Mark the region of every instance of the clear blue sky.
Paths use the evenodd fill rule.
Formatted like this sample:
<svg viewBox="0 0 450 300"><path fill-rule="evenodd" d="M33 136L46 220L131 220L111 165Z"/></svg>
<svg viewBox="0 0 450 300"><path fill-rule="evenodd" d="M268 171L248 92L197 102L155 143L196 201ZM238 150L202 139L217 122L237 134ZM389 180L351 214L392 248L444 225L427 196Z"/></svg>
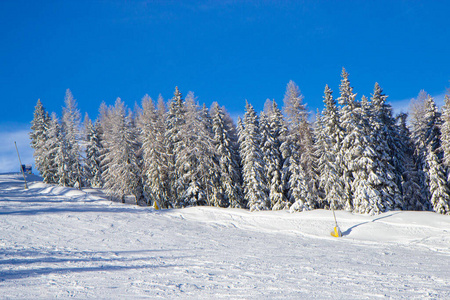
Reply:
<svg viewBox="0 0 450 300"><path fill-rule="evenodd" d="M95 118L101 101L111 104L120 96L130 108L147 93L155 100L160 92L166 100L171 98L176 84L185 96L188 91L194 91L200 103L217 101L233 114L242 113L247 98L260 111L267 98L274 99L281 104L287 82L292 79L298 84L311 110L322 109L322 97L325 84L329 84L337 96L342 66L346 68L358 97L371 94L374 82L378 81L392 102L413 98L422 89L435 96L442 95L450 85L450 25L448 17L450 1L197 1L15 1L1 0L0 5L0 95L1 99L0 120L0 133L27 126L32 118L35 103L39 97L48 111L60 113L66 88L70 88L79 105L80 110Z"/></svg>

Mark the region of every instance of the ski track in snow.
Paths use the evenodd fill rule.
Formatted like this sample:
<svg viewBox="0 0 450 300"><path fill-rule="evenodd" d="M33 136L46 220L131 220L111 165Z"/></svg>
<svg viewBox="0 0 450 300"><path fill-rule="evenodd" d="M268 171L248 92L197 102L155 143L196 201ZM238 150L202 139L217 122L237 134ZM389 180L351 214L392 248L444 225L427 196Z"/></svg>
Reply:
<svg viewBox="0 0 450 300"><path fill-rule="evenodd" d="M245 210L202 207L156 211L151 208L126 205L109 201L100 191L92 190L81 191L34 182L25 191L20 176L16 174L0 175L0 298L40 299L57 298L72 298L121 299L125 298L242 299L374 299L385 298L408 299L450 299L450 217L428 212L406 212L396 211L374 216L356 215L341 211L335 212L345 237L335 239L329 235L335 222L330 211L319 210L292 214L285 211L251 213Z"/></svg>

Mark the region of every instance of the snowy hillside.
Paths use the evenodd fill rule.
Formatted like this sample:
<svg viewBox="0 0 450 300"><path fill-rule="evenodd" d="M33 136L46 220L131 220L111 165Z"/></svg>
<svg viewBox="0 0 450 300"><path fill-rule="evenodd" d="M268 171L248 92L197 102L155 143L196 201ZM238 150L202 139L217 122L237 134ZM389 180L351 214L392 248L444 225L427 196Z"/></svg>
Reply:
<svg viewBox="0 0 450 300"><path fill-rule="evenodd" d="M334 222L331 211L319 210L291 214L285 211L250 212L246 210L203 207L157 211L151 208L112 203L95 190L81 191L31 182L28 190L23 190L23 179L17 174L0 175L0 298L19 298L24 299L69 297L110 299L137 298L237 299L361 299L384 298L425 299L450 299L450 217L430 212L416 212L396 211L373 216L357 215L342 211L336 213L344 238L330 237Z"/></svg>

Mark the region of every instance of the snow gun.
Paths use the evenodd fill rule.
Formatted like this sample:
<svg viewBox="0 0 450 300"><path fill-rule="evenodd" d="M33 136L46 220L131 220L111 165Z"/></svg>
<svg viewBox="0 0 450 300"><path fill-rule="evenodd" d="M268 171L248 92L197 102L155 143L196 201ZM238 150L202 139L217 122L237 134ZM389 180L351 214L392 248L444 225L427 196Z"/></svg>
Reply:
<svg viewBox="0 0 450 300"><path fill-rule="evenodd" d="M342 237L342 233L337 223L337 222L334 209L333 210L333 206L332 209L335 222L335 226L333 232L331 232L331 236L336 237Z"/></svg>

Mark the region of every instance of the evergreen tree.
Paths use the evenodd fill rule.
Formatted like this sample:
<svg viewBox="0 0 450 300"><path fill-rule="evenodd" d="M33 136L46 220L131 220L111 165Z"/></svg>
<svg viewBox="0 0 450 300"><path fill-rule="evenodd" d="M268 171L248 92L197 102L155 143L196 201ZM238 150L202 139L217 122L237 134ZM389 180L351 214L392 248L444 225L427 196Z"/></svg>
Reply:
<svg viewBox="0 0 450 300"><path fill-rule="evenodd" d="M338 102L341 106L339 113L341 125L344 131L344 137L339 148L339 157L342 158L339 162L339 167L340 175L344 183L343 207L347 210L353 210L352 186L354 178L353 174L355 166L353 160L352 147L357 147L354 139L358 138L363 128L361 128L355 124L359 122L355 112L358 107L358 104L355 99L356 95L353 91L353 87L351 87L349 79L348 80L349 75L343 67L341 76L340 93L340 97L338 98Z"/></svg>
<svg viewBox="0 0 450 300"><path fill-rule="evenodd" d="M166 152L166 110L163 98L159 95L156 109L152 99L146 95L142 100L142 111L139 120L141 131L142 152L143 160L143 167L144 189L149 205L155 204L160 208L169 208L171 204L168 197L168 164Z"/></svg>
<svg viewBox="0 0 450 300"><path fill-rule="evenodd" d="M61 158L63 154L59 151L64 149L61 146L62 141L61 138L61 131L59 121L55 113L52 113L48 127L47 133L47 138L46 142L42 146L43 152L45 153L46 165L44 169L41 173L44 183L59 183L58 172L59 168L58 167L57 155L59 154ZM64 167L64 161L62 161L63 165ZM61 159L58 160L61 161Z"/></svg>
<svg viewBox="0 0 450 300"><path fill-rule="evenodd" d="M318 116L318 124L316 127L316 155L318 159L319 186L322 190L324 194L324 206L328 206L337 209L343 209L345 204L343 201L344 197L344 183L341 176L342 172L340 165L342 159L340 151L340 147L344 136L344 132L339 121L339 115L337 106L332 94L332 90L326 85L324 93L324 99L325 107L322 113L322 117Z"/></svg>
<svg viewBox="0 0 450 300"><path fill-rule="evenodd" d="M223 201L223 191L220 184L221 171L220 166L219 157L216 155L214 139L213 119L208 109L204 103L200 112L200 136L198 139L197 147L199 147L201 155L200 158L199 168L202 185L206 191L208 205L224 207L229 207L229 201Z"/></svg>
<svg viewBox="0 0 450 300"><path fill-rule="evenodd" d="M359 213L372 214L378 214L390 208L385 207L382 188L379 187L385 183L381 160L376 148L377 146L372 130L370 120L373 119L371 105L366 97L363 96L360 104L353 110L353 122L349 133L344 141L344 145L348 149L346 156L351 162L349 168L352 172L353 179L351 188L353 199L352 203L353 211ZM346 142L351 144L346 146Z"/></svg>
<svg viewBox="0 0 450 300"><path fill-rule="evenodd" d="M450 214L450 191L447 184L447 177L445 173L444 169L438 154L438 149L433 150L431 142L428 146L427 156L426 160L427 166L427 180L429 188L431 206L432 210L438 213L445 214Z"/></svg>
<svg viewBox="0 0 450 300"><path fill-rule="evenodd" d="M243 169L242 172L243 179L244 197L248 208L252 211L266 210L270 208L270 203L268 197L268 190L265 176L263 155L260 147L261 143L261 135L259 131L259 120L252 106L247 101L246 106L246 110L241 130L239 131L240 151Z"/></svg>
<svg viewBox="0 0 450 300"><path fill-rule="evenodd" d="M30 135L31 142L31 146L34 150L33 155L35 159L35 164L36 168L42 175L48 171L48 168L50 168L48 160L48 154L45 150L45 146L48 139L48 130L50 119L48 113L43 106L39 98L35 107L34 116L32 123Z"/></svg>
<svg viewBox="0 0 450 300"><path fill-rule="evenodd" d="M293 211L299 211L313 209L315 206L316 195L315 186L316 184L312 168L313 160L313 151L312 134L311 129L307 120L308 115L305 104L303 104L303 98L297 85L291 80L287 86L284 101L284 109L288 130L281 146L281 149L284 161L284 169L287 174L285 177L289 187L288 197L289 201L295 204L289 208Z"/></svg>
<svg viewBox="0 0 450 300"><path fill-rule="evenodd" d="M404 146L402 142L399 138L398 131L395 125L395 121L392 116L392 109L386 102L387 97L383 92L378 83L376 83L374 89L371 105L370 128L370 132L374 149L377 153L376 161L377 165L376 173L377 173L380 181L375 188L379 191L381 199L381 206L383 211L402 208L402 200L400 191L401 185L401 176L403 172L403 152Z"/></svg>
<svg viewBox="0 0 450 300"><path fill-rule="evenodd" d="M105 132L104 139L106 146L108 150L105 154L104 162L106 163L104 177L104 186L108 194L124 202L126 194L135 196L137 202L141 199L142 193L139 154L139 145L137 139L136 129L133 123L131 112L126 115L127 109L119 97L109 114L111 129Z"/></svg>
<svg viewBox="0 0 450 300"><path fill-rule="evenodd" d="M411 117L410 121L411 127L411 138L414 144L414 153L416 165L416 169L418 170L418 174L422 190L421 192L424 197L424 209L428 210L429 206L428 200L429 198L429 192L427 187L426 178L426 167L427 147L426 134L428 123L425 117L426 113L426 100L429 95L423 90L421 90L417 98L412 99L410 106Z"/></svg>
<svg viewBox="0 0 450 300"><path fill-rule="evenodd" d="M77 107L77 103L69 89L67 88L65 98L65 107L63 108L62 123L62 136L65 141L67 156L67 169L66 169L68 180L67 184L70 186L76 186L81 188L82 184L83 169L81 164L80 133L80 113Z"/></svg>
<svg viewBox="0 0 450 300"><path fill-rule="evenodd" d="M180 183L178 193L180 196L180 206L199 205L220 205L219 199L214 199L215 193L212 186L218 182L218 170L216 167L210 122L206 113L198 107L193 93L191 92L186 96L185 109L185 120L180 129L180 138L177 149L176 156L176 171L179 177Z"/></svg>
<svg viewBox="0 0 450 300"><path fill-rule="evenodd" d="M213 125L215 153L219 164L219 173L220 175L218 192L219 206L229 206L235 208L239 208L243 207L242 199L243 195L242 194L241 177L239 165L239 156L236 141L234 126L231 122L227 121L226 112L214 101L211 110L213 121Z"/></svg>
<svg viewBox="0 0 450 300"><path fill-rule="evenodd" d="M99 138L101 146L100 157L100 167L102 182L102 187L104 183L103 179L107 169L107 155L108 149L107 144L105 140L105 136L110 132L112 127L110 121L112 114L112 107L108 107L103 100L99 108L99 112L97 120L98 125L98 129L97 131Z"/></svg>
<svg viewBox="0 0 450 300"><path fill-rule="evenodd" d="M427 179L430 195L431 209L436 212L442 214L450 214L450 191L447 184L447 177L444 170L441 160L438 155L439 149L433 150L433 145L429 143L428 148L426 161L427 167Z"/></svg>
<svg viewBox="0 0 450 300"><path fill-rule="evenodd" d="M403 165L402 182L403 210L423 210L424 208L422 204L425 200L422 194L422 188L418 170L417 169L416 158L414 154L414 145L410 137L410 133L407 124L407 115L403 113L397 116L397 120L399 131L400 140L402 140L405 148L403 150Z"/></svg>
<svg viewBox="0 0 450 300"><path fill-rule="evenodd" d="M155 201L158 203L157 197L152 192L150 187L151 183L148 177L150 168L153 164L153 157L156 139L155 137L156 133L155 129L156 125L156 117L157 115L155 106L151 97L146 94L142 99L142 109L135 107L137 118L136 122L139 133L139 139L142 146L143 169L142 169L144 189L144 194L148 205L150 205ZM160 207L161 203L156 205Z"/></svg>
<svg viewBox="0 0 450 300"><path fill-rule="evenodd" d="M87 112L86 114L84 123L85 127L86 151L85 165L84 163L86 182L88 186L98 188L102 187L101 168L101 159L102 147L99 134L100 125L97 121L94 125L89 118Z"/></svg>
<svg viewBox="0 0 450 300"><path fill-rule="evenodd" d="M182 205L181 200L181 196L186 188L181 180L180 176L177 172L176 166L177 160L177 155L183 151L182 134L182 127L185 123L185 118L186 110L183 102L182 95L177 86L175 89L174 96L169 104L168 112L166 120L166 128L165 135L167 146L167 162L168 186L167 197L171 203L171 206L179 207Z"/></svg>
<svg viewBox="0 0 450 300"><path fill-rule="evenodd" d="M436 171L436 168L442 169L442 163L443 155L440 142L441 136L440 128L442 123L441 119L441 115L432 97L428 95L425 101L425 114L424 119L427 125L425 127L425 134L424 141L426 146L425 155L425 161L423 165L423 171L426 175L426 184L427 188L426 193L428 197L427 205L434 210L434 204L432 204L434 188L431 181L435 173L441 176L439 171ZM436 163L440 165L437 168L435 165Z"/></svg>
<svg viewBox="0 0 450 300"><path fill-rule="evenodd" d="M285 195L286 193L285 188L286 184L283 180L283 161L281 151L281 143L286 130L283 123L283 117L281 112L278 108L276 102L268 100L265 109L266 113L261 114L260 130L262 137L261 149L262 147L265 166L266 176L269 189L269 199L273 210L278 210L290 208L290 204Z"/></svg>
<svg viewBox="0 0 450 300"><path fill-rule="evenodd" d="M55 133L55 159L56 173L55 180L59 185L64 186L71 186L71 180L69 176L69 169L70 169L68 156L69 157L68 151L69 147L62 125L56 117L56 114L52 114L52 123L51 125L52 129Z"/></svg>
<svg viewBox="0 0 450 300"><path fill-rule="evenodd" d="M415 145L415 154L418 158L419 168L421 169L424 163L426 155L427 149L426 135L427 127L427 120L425 119L426 109L426 101L429 96L424 90L421 90L417 97L417 98L411 100L410 108L411 120L410 118L411 128L411 137Z"/></svg>
<svg viewBox="0 0 450 300"><path fill-rule="evenodd" d="M445 103L443 107L442 108L442 114L441 137L441 146L443 154L443 163L446 169L450 168L450 95L445 95ZM448 178L447 181L450 181L450 178Z"/></svg>

